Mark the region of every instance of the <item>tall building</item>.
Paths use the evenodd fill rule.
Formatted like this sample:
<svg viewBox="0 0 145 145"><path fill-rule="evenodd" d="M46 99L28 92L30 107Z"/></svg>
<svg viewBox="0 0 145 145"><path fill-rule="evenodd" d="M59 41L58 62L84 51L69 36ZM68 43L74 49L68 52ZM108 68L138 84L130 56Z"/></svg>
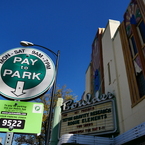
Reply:
<svg viewBox="0 0 145 145"><path fill-rule="evenodd" d="M62 112L63 119L62 120L62 124L65 123L67 124L63 125L68 127L64 133L65 134L74 139L76 143L92 145L99 144L106 144L118 145L122 144L131 145L138 145L145 144L145 84L145 0L132 0L124 14L124 20L121 22L114 20L109 20L107 24L106 28L99 28L93 41L92 48L91 61L87 69L86 74L86 88L82 100L77 103L72 103L66 104L66 111ZM68 131L70 126L72 131ZM65 135L60 138L62 139L65 138ZM112 94L111 97L108 95ZM95 138L90 138L93 136ZM99 140L97 143L97 139ZM82 141L81 143L78 141Z"/></svg>

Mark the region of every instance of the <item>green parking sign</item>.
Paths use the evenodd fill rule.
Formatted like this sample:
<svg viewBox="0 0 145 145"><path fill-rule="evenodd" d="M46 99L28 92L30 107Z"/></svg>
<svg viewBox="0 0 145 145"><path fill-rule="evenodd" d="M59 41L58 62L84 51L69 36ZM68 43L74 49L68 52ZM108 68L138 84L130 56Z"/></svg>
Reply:
<svg viewBox="0 0 145 145"><path fill-rule="evenodd" d="M0 131L3 132L7 132L24 133L38 134L41 132L41 128L43 112L44 108L43 103L24 102L16 101L10 101L0 100Z"/></svg>
<svg viewBox="0 0 145 145"><path fill-rule="evenodd" d="M16 48L6 52L0 56L0 87L0 94L8 98L18 100L25 100L34 98L39 96L46 92L46 91L50 89L53 84L55 77L55 69L54 64L50 57L48 56L44 53L39 50L30 48Z"/></svg>

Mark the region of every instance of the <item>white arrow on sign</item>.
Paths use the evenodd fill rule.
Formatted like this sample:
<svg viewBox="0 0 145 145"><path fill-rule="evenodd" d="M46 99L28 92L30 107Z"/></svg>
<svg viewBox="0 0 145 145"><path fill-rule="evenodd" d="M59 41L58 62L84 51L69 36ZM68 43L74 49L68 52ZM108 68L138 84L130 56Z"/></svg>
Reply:
<svg viewBox="0 0 145 145"><path fill-rule="evenodd" d="M17 96L17 97L22 95L26 93L23 92L24 82L22 81L18 81L16 87L17 88L13 91L11 91L13 94Z"/></svg>

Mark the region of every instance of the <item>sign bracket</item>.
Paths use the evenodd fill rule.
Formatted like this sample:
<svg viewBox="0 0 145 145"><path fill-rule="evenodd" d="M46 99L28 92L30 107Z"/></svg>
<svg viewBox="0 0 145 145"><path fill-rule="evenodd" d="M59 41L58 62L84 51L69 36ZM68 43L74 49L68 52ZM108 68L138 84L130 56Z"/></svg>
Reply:
<svg viewBox="0 0 145 145"><path fill-rule="evenodd" d="M6 136L5 143L4 145L12 145L13 137L14 133L12 132L7 132ZM13 130L13 126L10 126L9 129L10 131ZM21 101L19 100L13 100L16 101ZM14 104L17 105L17 103Z"/></svg>
<svg viewBox="0 0 145 145"><path fill-rule="evenodd" d="M12 132L7 132L5 141L4 145L12 145L12 142L14 133Z"/></svg>

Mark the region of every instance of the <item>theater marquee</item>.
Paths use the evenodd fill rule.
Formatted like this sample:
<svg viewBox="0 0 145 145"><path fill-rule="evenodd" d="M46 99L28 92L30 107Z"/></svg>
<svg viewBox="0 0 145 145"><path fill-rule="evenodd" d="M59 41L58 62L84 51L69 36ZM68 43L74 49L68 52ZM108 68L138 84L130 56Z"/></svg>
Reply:
<svg viewBox="0 0 145 145"><path fill-rule="evenodd" d="M81 134L94 135L98 135L114 133L117 131L116 115L115 102L111 93L108 95L103 95L100 97L93 99L91 99L91 96L87 96L88 100L82 101L77 102L75 103L71 100L64 102L63 107L62 117L61 126L61 131L60 136L64 134Z"/></svg>

